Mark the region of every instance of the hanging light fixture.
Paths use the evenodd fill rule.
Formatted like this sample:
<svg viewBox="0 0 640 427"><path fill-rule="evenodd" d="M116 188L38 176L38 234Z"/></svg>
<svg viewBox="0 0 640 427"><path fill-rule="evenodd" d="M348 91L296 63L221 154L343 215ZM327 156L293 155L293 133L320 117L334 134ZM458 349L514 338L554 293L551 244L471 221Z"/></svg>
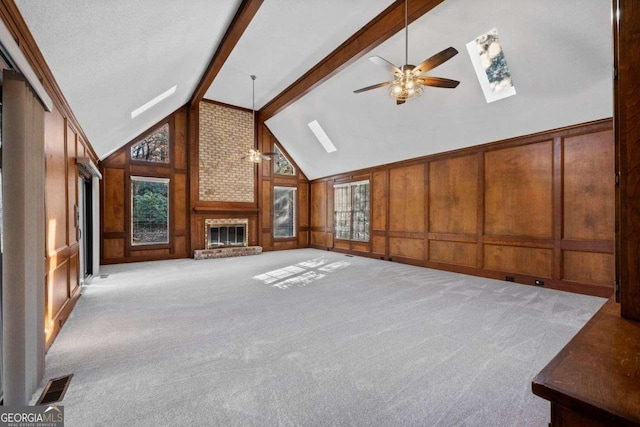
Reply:
<svg viewBox="0 0 640 427"><path fill-rule="evenodd" d="M251 74L252 84L252 143L255 144L255 128L256 124L255 119L255 84L256 76ZM262 159L262 155L258 149L254 148L249 148L248 154L245 156L246 160L252 163L260 163Z"/></svg>
<svg viewBox="0 0 640 427"><path fill-rule="evenodd" d="M405 0L405 65L403 65L401 69L402 73L394 73L394 80L390 85L388 90L389 96L401 102L405 101L412 98L419 97L423 92L423 84L419 75L413 72L415 66L409 64L408 59L408 1Z"/></svg>
<svg viewBox="0 0 640 427"><path fill-rule="evenodd" d="M262 153L256 148L251 147L243 158L252 163L261 163L262 160L271 160L271 156L275 154L274 152ZM255 112L256 114L255 105L255 84L256 76L251 74L252 84L252 141L255 146L255 131L256 127Z"/></svg>

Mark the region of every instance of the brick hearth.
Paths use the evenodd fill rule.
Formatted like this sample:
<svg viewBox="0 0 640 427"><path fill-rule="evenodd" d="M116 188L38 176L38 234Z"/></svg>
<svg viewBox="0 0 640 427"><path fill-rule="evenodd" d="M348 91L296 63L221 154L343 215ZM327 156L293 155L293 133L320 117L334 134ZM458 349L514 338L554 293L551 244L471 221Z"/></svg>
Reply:
<svg viewBox="0 0 640 427"><path fill-rule="evenodd" d="M218 248L198 250L194 250L194 259L198 260L207 259L221 258L243 256L253 255L257 255L262 253L262 246L246 246L244 247L238 247Z"/></svg>

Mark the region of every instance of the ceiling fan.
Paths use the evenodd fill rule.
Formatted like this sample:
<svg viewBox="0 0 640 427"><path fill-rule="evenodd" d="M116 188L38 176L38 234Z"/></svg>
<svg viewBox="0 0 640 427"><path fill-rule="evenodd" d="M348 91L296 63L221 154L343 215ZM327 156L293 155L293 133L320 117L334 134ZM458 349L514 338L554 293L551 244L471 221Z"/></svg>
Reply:
<svg viewBox="0 0 640 427"><path fill-rule="evenodd" d="M445 49L420 63L419 65L415 66L408 63L408 0L405 0L405 65L399 67L379 56L373 56L369 58L371 61L393 73L394 79L386 82L380 83L355 90L354 93L358 93L386 86L389 86L388 92L391 97L396 99L396 104L399 105L403 104L409 99L420 96L422 94L424 86L428 86L446 88L454 88L458 86L459 81L439 77L425 76L421 75L440 65L455 56L458 52L455 48L451 47Z"/></svg>
<svg viewBox="0 0 640 427"><path fill-rule="evenodd" d="M248 152L241 158L250 162L255 163L259 163L263 160L269 161L272 160L273 156L278 153L272 152L268 152L262 153L257 149L249 148Z"/></svg>
<svg viewBox="0 0 640 427"><path fill-rule="evenodd" d="M274 155L278 154L274 152L269 152L261 153L257 148L250 147L247 152L242 158L242 159L252 163L259 163L263 160L271 161ZM252 127L253 131L252 138L253 143L255 144L255 128L256 124L255 115L255 84L256 76L251 74L252 84Z"/></svg>

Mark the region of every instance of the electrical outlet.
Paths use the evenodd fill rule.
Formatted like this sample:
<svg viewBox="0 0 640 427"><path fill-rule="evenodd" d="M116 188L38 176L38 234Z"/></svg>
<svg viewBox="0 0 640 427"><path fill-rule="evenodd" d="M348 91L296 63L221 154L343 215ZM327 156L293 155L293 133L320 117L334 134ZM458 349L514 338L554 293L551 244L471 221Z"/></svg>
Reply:
<svg viewBox="0 0 640 427"><path fill-rule="evenodd" d="M536 279L534 283L535 283L536 286L544 286L544 281L539 279Z"/></svg>
<svg viewBox="0 0 640 427"><path fill-rule="evenodd" d="M515 282L515 280L514 276L506 276L505 279L506 281L511 282Z"/></svg>

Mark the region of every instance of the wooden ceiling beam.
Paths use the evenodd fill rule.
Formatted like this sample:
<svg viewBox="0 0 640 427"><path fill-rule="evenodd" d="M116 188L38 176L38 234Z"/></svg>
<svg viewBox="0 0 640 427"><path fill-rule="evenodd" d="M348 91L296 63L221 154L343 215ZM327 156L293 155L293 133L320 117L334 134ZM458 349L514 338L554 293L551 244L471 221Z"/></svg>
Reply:
<svg viewBox="0 0 640 427"><path fill-rule="evenodd" d="M403 29L404 25L405 7L404 0L397 0L322 60L310 70L264 106L260 111L260 120L265 121L272 117L316 87ZM408 0L408 22L410 23L422 16L445 0Z"/></svg>
<svg viewBox="0 0 640 427"><path fill-rule="evenodd" d="M197 106L202 99L236 45L262 4L264 0L243 0L223 38L194 92L189 103L191 107Z"/></svg>

